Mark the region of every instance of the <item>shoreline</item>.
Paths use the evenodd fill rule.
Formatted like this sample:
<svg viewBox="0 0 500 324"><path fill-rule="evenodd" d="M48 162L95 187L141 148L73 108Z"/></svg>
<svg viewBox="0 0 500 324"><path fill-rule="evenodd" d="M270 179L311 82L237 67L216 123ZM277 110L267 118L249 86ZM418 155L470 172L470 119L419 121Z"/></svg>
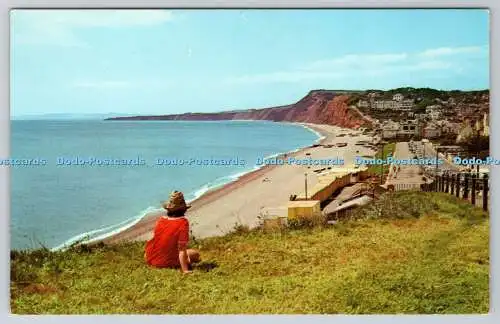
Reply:
<svg viewBox="0 0 500 324"><path fill-rule="evenodd" d="M135 228L137 226L142 227L142 222L152 217L157 218L166 212L160 207L149 206L141 212L141 216L134 219L129 219L118 224L109 225L105 228L100 228L79 234L52 248L53 251L63 250L68 247L74 244L96 244L103 242L113 241L117 239L124 233ZM259 122L265 122L281 124L285 124L299 126L309 131L317 136L313 143L306 146L300 147L284 152L272 154L265 157L265 159L282 157L283 155L294 156L293 154L319 143L326 137L320 128L316 127L312 124L300 122L286 122L282 121L278 122L271 121L251 120L230 120L237 122L246 122L250 121ZM264 165L258 166L256 165L251 169L239 173L227 175L226 177L233 178L227 182L214 187L210 188L199 195L195 195L195 198L186 201L192 205L200 199L207 195L216 194L230 184L240 181L243 183L249 182L245 179L255 173L254 177L261 176L258 172L265 168L270 167L270 165ZM105 233L89 238L94 233L98 233L103 232ZM106 228L116 228L106 233ZM123 222L125 225L118 227ZM210 122L220 122L218 121L207 121ZM146 121L150 123L155 121Z"/></svg>
<svg viewBox="0 0 500 324"><path fill-rule="evenodd" d="M76 235L53 247L49 250L56 251L64 250L75 244L84 244L93 245L101 243L110 244L120 241L126 241L133 240L150 232L153 228L157 218L165 214L165 210L160 207L148 206L140 215L134 219L131 218L118 224L114 224L104 228L100 228ZM242 186L264 175L276 167L276 165L256 165L251 169L238 173L228 175L229 181L209 189L205 191L188 201L192 206L191 211L210 203L225 195L230 192L235 188ZM271 158L294 157L302 151L324 141L326 137L325 132L321 129L321 125L311 124L300 122L275 122L279 124L285 124L299 126L315 134L317 138L309 144L285 152L275 153L265 157L267 159ZM106 228L111 228L107 233Z"/></svg>
<svg viewBox="0 0 500 324"><path fill-rule="evenodd" d="M211 203L223 197L232 191L249 183L254 181L278 167L278 165L264 165L253 170L250 170L234 180L227 183L217 188L211 189L189 202L193 206L189 209L189 213L194 212ZM114 233L107 237L98 239L91 240L86 244L97 244L101 242L105 244L113 244L126 241L146 240L146 236L152 232L158 218L166 213L159 207L158 211L149 213L133 224L129 227L125 228L120 232ZM282 153L278 153L274 156L277 158L288 156L295 157L313 145L318 144L322 144L327 138L327 133L320 127L314 124L293 122L292 124L299 125L319 136L312 144Z"/></svg>

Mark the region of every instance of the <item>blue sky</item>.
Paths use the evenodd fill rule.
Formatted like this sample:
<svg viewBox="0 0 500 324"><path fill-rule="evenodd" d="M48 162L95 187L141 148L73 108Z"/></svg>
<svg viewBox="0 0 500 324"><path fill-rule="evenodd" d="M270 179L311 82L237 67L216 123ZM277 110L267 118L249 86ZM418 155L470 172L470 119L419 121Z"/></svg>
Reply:
<svg viewBox="0 0 500 324"><path fill-rule="evenodd" d="M88 113L161 114L254 108L293 103L312 89L385 89L403 86L430 87L441 89L489 89L489 13L485 10L449 10L106 10L17 10L11 12L11 114L15 116L46 113Z"/></svg>

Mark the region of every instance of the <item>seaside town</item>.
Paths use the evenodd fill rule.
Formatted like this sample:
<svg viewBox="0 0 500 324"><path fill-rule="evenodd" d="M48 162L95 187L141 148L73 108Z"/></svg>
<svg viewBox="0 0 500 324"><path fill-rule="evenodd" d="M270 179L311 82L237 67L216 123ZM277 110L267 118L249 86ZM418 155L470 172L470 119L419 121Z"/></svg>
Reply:
<svg viewBox="0 0 500 324"><path fill-rule="evenodd" d="M359 98L355 105L359 110L375 118L375 127L381 130L383 139L394 139L404 137L409 137L445 140L458 143L474 135L489 136L489 91L463 92L442 92L430 89L401 88L389 91L368 91L361 95L356 96L354 100Z"/></svg>
<svg viewBox="0 0 500 324"><path fill-rule="evenodd" d="M440 192L457 197L487 213L490 205L489 170L494 161L485 161L489 156L489 91L444 91L427 88L406 87L388 90L347 91L343 90L313 90L293 105L267 108L211 113L151 116L115 117L110 121L131 120L266 120L298 123L320 135L320 142L297 151L279 155L260 163L263 167L241 177L236 181L210 191L194 201L189 213L190 218L196 225L192 231L195 237L204 238L233 232L235 224L250 228L273 229L318 222L333 225L363 216L366 206L372 206L392 192ZM133 240L146 241L153 237L152 229L161 211L150 215L134 226L103 240L108 244ZM486 162L480 165L476 159Z"/></svg>
<svg viewBox="0 0 500 324"><path fill-rule="evenodd" d="M422 222L438 231L450 221L428 218L431 212L447 215L451 207L453 218L463 214L464 219L486 219L490 208L489 164L457 163L457 158L465 160L472 157L486 159L489 155L489 91L459 92L441 92L430 89L402 88L388 91L347 92L336 90L315 90L293 105L228 113L128 117L124 119L183 119L187 120L262 119L294 122L317 133L320 137L315 144L271 158L261 168L240 177L235 181L209 191L191 203L188 213L191 239L197 250L187 249L181 269L185 272L212 272L216 275L235 268L235 274L260 276L265 269L248 270L265 261L273 272L281 273L274 251L281 251L280 263L295 263L290 251L299 251L292 247L299 243L293 237L298 234L303 242L316 237L309 230L316 228L331 234L336 239L307 247L320 254L321 246L356 260L357 253L373 255L372 244L380 244L393 255L415 248L404 243L413 227ZM46 252L45 262L52 262L49 278L58 278L62 266L59 259L102 251L120 259L125 250L137 274L148 270L140 265L143 257L152 266L155 256L154 243L158 236L158 227L165 215L164 211L158 210L149 213L132 226L102 239L76 242L63 251ZM44 289L57 289L46 283L22 283L27 274L21 269L35 254L14 251L12 257L15 263L13 270L15 295L31 299ZM391 220L388 224L400 224L393 228L382 227L377 223L355 243L341 243L344 236L350 241L348 233L356 231L357 220L369 222L370 219ZM255 255L250 243L235 243L241 251L226 246L210 248L222 235L221 242L255 239L256 232L266 247ZM181 193L176 191L163 206L169 216L174 208L180 207L182 215L189 209ZM337 261L331 266L326 253L323 257L329 270L348 261ZM269 237L278 237L274 241L277 245L268 250ZM339 298L350 296L348 291L338 290ZM320 120L296 113L305 110ZM387 270L389 275L396 275L401 270ZM447 253L441 247L431 253ZM387 238L388 232L396 238L397 242ZM286 116L295 114L294 120L285 120ZM420 312L434 312L435 308L428 310L419 308ZM82 276L94 276L94 269ZM161 313L164 309L147 306ZM398 226L409 226L403 232ZM425 299L418 297L411 304ZM368 242L365 235L374 236ZM487 289L480 289L481 294L487 293ZM453 240L461 240L457 233ZM358 285L356 278L350 285ZM357 244L355 250L348 244ZM342 275L342 266L336 275ZM253 314L253 308L244 310Z"/></svg>
<svg viewBox="0 0 500 324"><path fill-rule="evenodd" d="M305 104L308 109L325 107L342 113L325 122L302 123L324 136L321 142L291 155L295 158L319 162L299 167L295 165L282 165L277 169L260 171L267 174L260 180L270 187L288 177L289 186L269 188L274 194L269 196L255 194L262 190L262 184L256 186L242 196L239 191L229 192L228 197L233 203L220 217L217 230L225 225L231 226L232 215L239 214L246 225L255 226L252 215L259 214L260 226L281 226L291 221L323 218L334 225L338 220L356 215L360 207L368 204L388 191L440 191L461 197L487 212L489 203L489 164L468 163L470 159L486 159L489 155L489 91L442 91L426 88L399 88L386 91L377 90L357 91L314 90L294 105L289 107L269 108L278 111L304 109ZM211 235L217 235L203 219L203 214L215 212L209 203L194 209L191 214ZM342 158L343 165L325 162L333 157ZM273 158L270 164L276 164L277 158ZM258 203L248 198L261 199ZM466 162L457 163L457 158ZM148 233L141 238L149 238ZM341 104L334 104L337 99ZM286 156L280 161L287 161Z"/></svg>
<svg viewBox="0 0 500 324"><path fill-rule="evenodd" d="M461 92L448 92L431 89L400 88L388 91L367 91L356 94L351 93L349 102L354 104L350 109L356 109L371 120L371 128L353 127L357 130L336 134L337 142L322 147L346 148L359 153L358 147L372 149L364 153L366 157L371 157L374 162L377 158L409 161L415 158L415 163L402 164L385 161L377 163L378 167L355 164L354 169L344 168L325 168L313 170L319 177L317 185L292 198L288 208L288 219L305 215L309 217L316 212L330 219L338 219L356 213L355 209L368 203L386 190L422 190L445 191L469 201L487 211L489 202L488 183L489 166L485 159L489 152L489 91ZM343 136L358 136L362 134L369 135L372 141L359 140L353 145L342 140ZM456 163L461 155L465 161L469 158L477 159L472 163ZM445 182L449 183L452 187L446 187ZM484 165L477 163L480 158Z"/></svg>

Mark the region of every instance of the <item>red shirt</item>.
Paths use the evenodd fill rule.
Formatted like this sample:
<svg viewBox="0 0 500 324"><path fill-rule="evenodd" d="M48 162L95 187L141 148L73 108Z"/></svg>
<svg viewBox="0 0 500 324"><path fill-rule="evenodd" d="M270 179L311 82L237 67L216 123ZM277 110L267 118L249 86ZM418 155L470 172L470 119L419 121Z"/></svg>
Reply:
<svg viewBox="0 0 500 324"><path fill-rule="evenodd" d="M145 250L145 259L148 264L157 267L175 267L180 266L179 255L179 249L185 248L187 246L189 238L189 222L185 217L173 218L160 217L155 226L153 238L146 243Z"/></svg>

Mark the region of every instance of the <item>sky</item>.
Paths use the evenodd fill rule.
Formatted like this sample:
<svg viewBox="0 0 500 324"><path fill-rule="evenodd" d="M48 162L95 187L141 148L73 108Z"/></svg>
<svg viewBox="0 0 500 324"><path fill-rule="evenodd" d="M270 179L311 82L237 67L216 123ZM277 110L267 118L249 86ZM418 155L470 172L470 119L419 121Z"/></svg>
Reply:
<svg viewBox="0 0 500 324"><path fill-rule="evenodd" d="M294 103L313 89L387 89L406 86L464 90L489 88L489 11L482 9L442 9L438 10L392 9L247 10L11 10L11 116L57 113L82 114L111 113L134 114L168 114L188 112L204 112L266 107Z"/></svg>

